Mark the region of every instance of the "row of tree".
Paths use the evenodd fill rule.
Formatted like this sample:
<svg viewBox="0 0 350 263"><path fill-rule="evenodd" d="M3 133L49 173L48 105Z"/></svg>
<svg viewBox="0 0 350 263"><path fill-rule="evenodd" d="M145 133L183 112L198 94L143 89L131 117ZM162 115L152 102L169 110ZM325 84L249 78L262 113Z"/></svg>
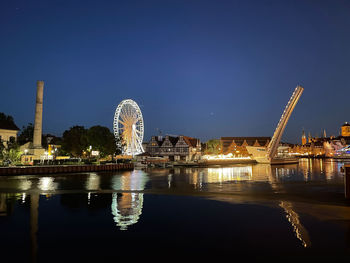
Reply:
<svg viewBox="0 0 350 263"><path fill-rule="evenodd" d="M116 142L115 138L113 134L109 129L109 128L97 125L98 126L93 126L88 129L84 128L84 126L74 126L67 130L63 133L62 142L62 151L71 155L75 157L81 157L87 154L91 153L91 150L98 151L101 158L105 157L109 155L120 154L122 150L116 146Z"/></svg>
<svg viewBox="0 0 350 263"><path fill-rule="evenodd" d="M62 138L59 138L52 135L43 135L42 142L44 148L47 148L48 143L61 145L59 154L68 155L75 157L91 156L91 151L99 151L99 156L103 158L110 155L121 154L121 146L117 146L115 137L108 127L98 125L88 128L88 129L83 126L74 126L64 132ZM0 160L11 159L18 159L21 153L19 151L19 146L32 141L34 130L34 125L30 122L27 126L23 126L19 135L18 136L16 141L6 143L0 142ZM0 113L0 121L13 124L15 126L12 116L7 115L3 113ZM118 145L121 145L120 141L118 139ZM52 141L53 136L55 139Z"/></svg>

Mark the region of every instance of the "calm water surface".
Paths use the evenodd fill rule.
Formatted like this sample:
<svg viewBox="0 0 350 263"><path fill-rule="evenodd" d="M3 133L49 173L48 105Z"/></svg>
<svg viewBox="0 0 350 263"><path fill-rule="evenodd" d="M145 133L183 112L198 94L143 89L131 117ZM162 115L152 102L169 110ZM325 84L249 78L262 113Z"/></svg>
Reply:
<svg viewBox="0 0 350 263"><path fill-rule="evenodd" d="M332 260L350 258L350 203L344 199L344 175L340 168L345 163L328 160L314 160L302 159L299 164L278 166L262 165L237 165L228 167L152 169L130 171L50 175L44 176L22 176L0 177L0 262L101 262L139 259L143 260L164 261L193 259L202 260L210 257L218 261L227 258L231 261L241 258L252 261L267 259L280 261L289 259Z"/></svg>

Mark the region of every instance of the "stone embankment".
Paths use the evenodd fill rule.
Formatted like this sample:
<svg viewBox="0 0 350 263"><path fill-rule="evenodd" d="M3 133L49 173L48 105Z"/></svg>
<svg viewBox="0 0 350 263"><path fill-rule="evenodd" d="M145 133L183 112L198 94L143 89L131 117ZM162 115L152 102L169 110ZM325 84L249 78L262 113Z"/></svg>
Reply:
<svg viewBox="0 0 350 263"><path fill-rule="evenodd" d="M93 165L67 165L35 166L11 167L0 167L0 176L19 175L26 175L43 174L66 173L92 172L105 171L134 170L134 166L131 162L130 164L115 164Z"/></svg>

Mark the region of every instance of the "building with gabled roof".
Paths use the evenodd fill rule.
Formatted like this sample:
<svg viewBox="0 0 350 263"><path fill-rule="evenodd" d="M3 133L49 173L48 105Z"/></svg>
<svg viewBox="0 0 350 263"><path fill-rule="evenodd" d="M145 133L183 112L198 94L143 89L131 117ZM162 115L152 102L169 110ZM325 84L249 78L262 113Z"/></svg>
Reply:
<svg viewBox="0 0 350 263"><path fill-rule="evenodd" d="M246 148L246 146L262 147L262 146L267 147L271 139L271 137L221 137L220 139L222 147L222 152L223 154L227 154L231 153L235 156L244 157L249 156L249 154Z"/></svg>
<svg viewBox="0 0 350 263"><path fill-rule="evenodd" d="M152 137L146 148L146 152L147 151L151 157L160 157L167 158L171 161L190 161L199 160L201 156L201 144L199 139L181 135L179 136L172 136L166 135L165 137L161 136L152 136Z"/></svg>

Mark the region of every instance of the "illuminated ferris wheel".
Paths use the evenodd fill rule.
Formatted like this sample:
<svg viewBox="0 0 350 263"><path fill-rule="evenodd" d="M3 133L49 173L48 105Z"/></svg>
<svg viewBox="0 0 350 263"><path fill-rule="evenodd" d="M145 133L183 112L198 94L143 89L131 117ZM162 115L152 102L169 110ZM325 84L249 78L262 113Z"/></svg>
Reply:
<svg viewBox="0 0 350 263"><path fill-rule="evenodd" d="M144 152L142 145L144 133L144 126L142 114L140 109L136 102L130 99L128 99L121 102L116 109L114 117L114 125L113 125L115 137L120 139L123 145L123 154L133 156Z"/></svg>

